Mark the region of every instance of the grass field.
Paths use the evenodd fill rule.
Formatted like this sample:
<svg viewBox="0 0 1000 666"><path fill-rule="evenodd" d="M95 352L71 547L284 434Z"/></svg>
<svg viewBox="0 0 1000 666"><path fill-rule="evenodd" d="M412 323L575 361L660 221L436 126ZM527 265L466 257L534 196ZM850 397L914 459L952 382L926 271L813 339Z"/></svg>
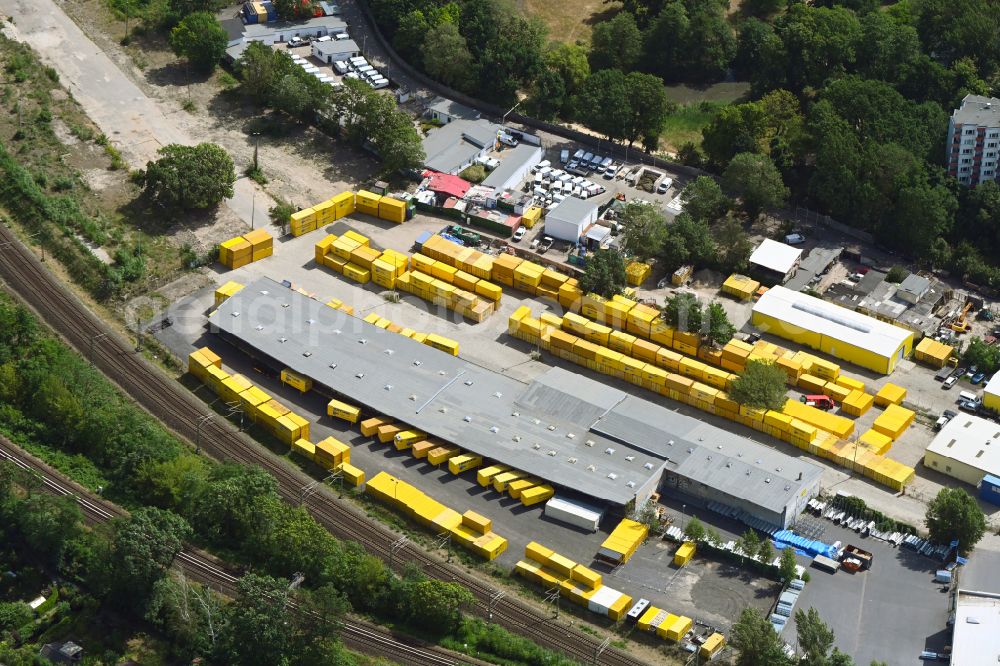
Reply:
<svg viewBox="0 0 1000 666"><path fill-rule="evenodd" d="M684 105L668 118L661 134L661 148L675 153L685 142L701 143L701 130L709 124L724 104L715 102L702 102Z"/></svg>
<svg viewBox="0 0 1000 666"><path fill-rule="evenodd" d="M589 43L593 25L601 21L609 19L619 11L621 5L616 2L606 3L601 0L514 0L514 5L519 12L540 18L548 28L550 40L568 43L582 42Z"/></svg>

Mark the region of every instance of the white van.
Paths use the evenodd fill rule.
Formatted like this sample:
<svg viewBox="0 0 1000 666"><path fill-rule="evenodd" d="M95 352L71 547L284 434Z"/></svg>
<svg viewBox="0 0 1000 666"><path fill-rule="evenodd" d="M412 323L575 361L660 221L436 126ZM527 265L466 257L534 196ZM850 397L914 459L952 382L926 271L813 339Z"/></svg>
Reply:
<svg viewBox="0 0 1000 666"><path fill-rule="evenodd" d="M338 74L342 75L346 74L349 69L349 64L345 61L336 61L332 63L334 69Z"/></svg>
<svg viewBox="0 0 1000 666"><path fill-rule="evenodd" d="M971 402L978 403L980 399L976 394L968 391L961 391L959 394L958 399L962 401L966 401Z"/></svg>
<svg viewBox="0 0 1000 666"><path fill-rule="evenodd" d="M389 81L383 77L378 79L374 79L370 81L371 87L376 90L385 88L389 86Z"/></svg>

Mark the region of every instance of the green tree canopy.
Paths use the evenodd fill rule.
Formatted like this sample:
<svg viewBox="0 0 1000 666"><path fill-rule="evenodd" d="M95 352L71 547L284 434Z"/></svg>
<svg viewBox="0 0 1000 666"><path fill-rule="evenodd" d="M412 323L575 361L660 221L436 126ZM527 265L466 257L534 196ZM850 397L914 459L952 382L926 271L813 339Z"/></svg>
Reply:
<svg viewBox="0 0 1000 666"><path fill-rule="evenodd" d="M667 298L663 312L666 322L675 329L681 331L700 333L703 325L703 311L702 306L695 295L689 292L678 292Z"/></svg>
<svg viewBox="0 0 1000 666"><path fill-rule="evenodd" d="M407 614L413 623L435 633L447 634L457 629L461 618L460 610L474 601L471 592L461 584L429 579L425 579L406 585L406 600Z"/></svg>
<svg viewBox="0 0 1000 666"><path fill-rule="evenodd" d="M723 192L716 180L707 176L699 176L690 182L681 193L681 199L683 203L683 210L694 219L710 224L723 217L731 206L731 201Z"/></svg>
<svg viewBox="0 0 1000 666"><path fill-rule="evenodd" d="M702 542L706 537L706 531L704 526L700 520L696 517L692 517L685 526L684 531L685 534L688 539L695 542Z"/></svg>
<svg viewBox="0 0 1000 666"><path fill-rule="evenodd" d="M1000 349L995 345L987 345L980 337L973 337L969 342L962 356L964 362L969 365L974 365L978 367L980 371L991 375L1000 369Z"/></svg>
<svg viewBox="0 0 1000 666"><path fill-rule="evenodd" d="M163 578L177 554L181 551L183 544L191 535L191 528L185 520L174 513L152 508L140 508L127 518L116 519L113 524L114 532L109 556L106 566L106 583L114 599L123 607L142 608L152 592L154 585Z"/></svg>
<svg viewBox="0 0 1000 666"><path fill-rule="evenodd" d="M768 156L749 153L740 153L731 160L723 175L724 187L740 195L742 207L751 218L755 218L764 210L782 205L788 197L789 190L785 186L780 173Z"/></svg>
<svg viewBox="0 0 1000 666"><path fill-rule="evenodd" d="M756 607L747 607L741 614L738 620L732 627L729 640L737 652L736 662L737 666L760 666L764 664L771 666L791 666L789 660L784 653L782 641L765 616Z"/></svg>
<svg viewBox="0 0 1000 666"><path fill-rule="evenodd" d="M616 68L624 72L631 72L640 59L643 47L642 36L632 13L622 11L616 14L612 19L595 24L592 32L590 54L590 67L595 70Z"/></svg>
<svg viewBox="0 0 1000 666"><path fill-rule="evenodd" d="M157 160L148 163L143 177L146 194L155 202L165 207L181 209L205 209L217 206L224 198L233 197L233 186L236 176L232 159L222 147L209 143L203 143L193 147L173 144L160 148L158 152L160 156Z"/></svg>
<svg viewBox="0 0 1000 666"><path fill-rule="evenodd" d="M708 338L714 342L721 345L730 341L737 330L730 321L722 305L716 302L709 304L707 309L708 323Z"/></svg>
<svg viewBox="0 0 1000 666"><path fill-rule="evenodd" d="M210 12L195 12L185 17L170 33L169 42L175 53L186 58L194 67L202 71L211 72L219 62L224 54L228 43L226 32Z"/></svg>
<svg viewBox="0 0 1000 666"><path fill-rule="evenodd" d="M984 535L986 528L986 519L976 500L963 488L943 488L929 504L925 516L925 522L932 540L939 543L947 544L956 538L959 542L959 549L964 553L971 551Z"/></svg>
<svg viewBox="0 0 1000 666"><path fill-rule="evenodd" d="M786 585L797 577L797 562L795 556L794 548L787 546L781 550L779 558L779 577L782 583Z"/></svg>
<svg viewBox="0 0 1000 666"><path fill-rule="evenodd" d="M451 87L461 91L469 90L478 76L472 56L465 39L460 33L457 26L451 22L443 22L426 31L422 44L423 64L425 71L432 77Z"/></svg>
<svg viewBox="0 0 1000 666"><path fill-rule="evenodd" d="M626 285L626 278L624 262L620 253L612 249L594 251L588 256L583 277L580 282L581 289L586 293L596 293L608 299L622 292Z"/></svg>
<svg viewBox="0 0 1000 666"><path fill-rule="evenodd" d="M751 359L747 364L742 374L734 381L729 393L730 397L741 404L760 409L782 411L787 397L786 375L779 367L771 363Z"/></svg>
<svg viewBox="0 0 1000 666"><path fill-rule="evenodd" d="M660 254L663 245L669 233L665 216L654 206L644 204L628 203L623 211L621 220L624 227L624 247L627 252L635 256L641 261L645 261Z"/></svg>

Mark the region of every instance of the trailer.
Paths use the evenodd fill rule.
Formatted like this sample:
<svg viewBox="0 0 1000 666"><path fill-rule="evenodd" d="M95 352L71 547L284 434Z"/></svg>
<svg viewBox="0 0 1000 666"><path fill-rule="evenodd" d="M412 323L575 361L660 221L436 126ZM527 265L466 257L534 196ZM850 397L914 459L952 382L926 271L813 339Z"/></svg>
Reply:
<svg viewBox="0 0 1000 666"><path fill-rule="evenodd" d="M816 555L812 561L812 566L830 573L835 573L840 568L841 564L835 560L822 555Z"/></svg>
<svg viewBox="0 0 1000 666"><path fill-rule="evenodd" d="M841 560L841 565L845 570L853 572L869 570L873 560L873 554L858 547L849 544L844 550Z"/></svg>
<svg viewBox="0 0 1000 666"><path fill-rule="evenodd" d="M597 531L604 512L600 509L591 505L563 498L557 496L549 500L545 506L544 515L548 518L593 532Z"/></svg>

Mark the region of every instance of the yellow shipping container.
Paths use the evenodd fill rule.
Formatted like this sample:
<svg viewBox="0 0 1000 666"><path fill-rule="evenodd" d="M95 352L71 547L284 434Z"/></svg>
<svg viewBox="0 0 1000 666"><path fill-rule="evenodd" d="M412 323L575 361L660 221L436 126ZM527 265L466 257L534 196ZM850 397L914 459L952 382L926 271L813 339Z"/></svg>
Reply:
<svg viewBox="0 0 1000 666"><path fill-rule="evenodd" d="M332 417L341 419L353 423L357 423L360 415L360 409L347 403L334 399L328 401L327 410L327 414Z"/></svg>
<svg viewBox="0 0 1000 666"><path fill-rule="evenodd" d="M310 460L314 459L316 448L316 446L307 440L299 439L292 443L292 452L300 455Z"/></svg>
<svg viewBox="0 0 1000 666"><path fill-rule="evenodd" d="M289 385L303 393L311 390L313 382L311 378L299 374L288 368L284 368L281 372L281 382Z"/></svg>
<svg viewBox="0 0 1000 666"><path fill-rule="evenodd" d="M858 442L869 449L877 455L883 455L889 451L893 443L892 439L884 434L873 429L869 429L858 438Z"/></svg>
<svg viewBox="0 0 1000 666"><path fill-rule="evenodd" d="M863 391L865 390L865 383L842 374L834 381L839 385L852 390Z"/></svg>
<svg viewBox="0 0 1000 666"><path fill-rule="evenodd" d="M831 414L822 410L804 404L796 400L788 399L784 407L783 412L793 417L831 433L842 439L848 439L854 431L855 424L853 420L843 417Z"/></svg>
<svg viewBox="0 0 1000 666"><path fill-rule="evenodd" d="M852 390L850 394L844 399L841 405L841 410L848 415L855 417L863 416L872 406L874 399L870 394L865 393L861 390Z"/></svg>
<svg viewBox="0 0 1000 666"><path fill-rule="evenodd" d="M402 223L406 220L407 204L403 201L388 197L384 197L379 201L378 208L378 216L382 219L397 223Z"/></svg>
<svg viewBox="0 0 1000 666"><path fill-rule="evenodd" d="M900 405L906 396L906 389L893 383L886 383L875 395L874 400L876 405L882 407L887 407L890 405Z"/></svg>
<svg viewBox="0 0 1000 666"><path fill-rule="evenodd" d="M346 462L341 464L338 471L341 472L344 483L353 487L359 487L365 483L365 473L360 469Z"/></svg>

